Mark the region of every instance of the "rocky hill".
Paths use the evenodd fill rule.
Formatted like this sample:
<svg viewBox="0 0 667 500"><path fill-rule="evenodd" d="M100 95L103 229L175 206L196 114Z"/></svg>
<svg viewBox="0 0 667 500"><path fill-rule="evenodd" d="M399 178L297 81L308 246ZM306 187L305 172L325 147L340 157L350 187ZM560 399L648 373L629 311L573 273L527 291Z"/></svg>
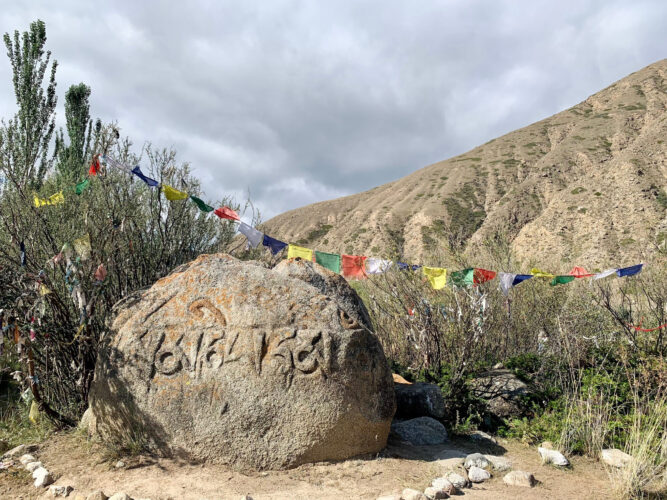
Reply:
<svg viewBox="0 0 667 500"><path fill-rule="evenodd" d="M438 262L431 262L449 240L455 240L473 258L480 244L498 234L506 235L517 257L524 263L537 262L556 266L556 272L576 263L593 269L650 260L658 245L667 246L667 58L624 78L569 109L543 120L490 141L464 154L423 168L401 179L358 194L314 204L284 213L266 222L263 227L267 233L288 242L299 243L318 250L377 256L403 255L409 261L448 265L448 256L438 255Z"/></svg>

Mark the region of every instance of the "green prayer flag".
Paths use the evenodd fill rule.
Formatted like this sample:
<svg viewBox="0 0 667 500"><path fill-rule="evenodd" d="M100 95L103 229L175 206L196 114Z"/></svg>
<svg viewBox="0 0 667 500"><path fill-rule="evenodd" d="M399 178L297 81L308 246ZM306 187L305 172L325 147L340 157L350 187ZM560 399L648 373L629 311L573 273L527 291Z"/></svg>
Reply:
<svg viewBox="0 0 667 500"><path fill-rule="evenodd" d="M323 252L315 251L315 260L317 263L330 270L337 273L340 273L341 267L341 258L339 254L335 254Z"/></svg>
<svg viewBox="0 0 667 500"><path fill-rule="evenodd" d="M196 196L190 195L191 200L196 204L201 211L206 212L210 212L214 210L214 208L208 205L202 200Z"/></svg>
<svg viewBox="0 0 667 500"><path fill-rule="evenodd" d="M574 280L576 276L566 275L562 275L558 276L555 276L553 280L550 283L551 286L555 286L559 284L565 284L570 282Z"/></svg>
<svg viewBox="0 0 667 500"><path fill-rule="evenodd" d="M472 286L474 282L474 268L469 268L461 271L451 272L449 276L449 281L452 286L464 287L465 286Z"/></svg>
<svg viewBox="0 0 667 500"><path fill-rule="evenodd" d="M75 192L77 195L81 195L85 189L89 186L90 182L90 180L89 179L85 179L85 180L76 184L75 188Z"/></svg>

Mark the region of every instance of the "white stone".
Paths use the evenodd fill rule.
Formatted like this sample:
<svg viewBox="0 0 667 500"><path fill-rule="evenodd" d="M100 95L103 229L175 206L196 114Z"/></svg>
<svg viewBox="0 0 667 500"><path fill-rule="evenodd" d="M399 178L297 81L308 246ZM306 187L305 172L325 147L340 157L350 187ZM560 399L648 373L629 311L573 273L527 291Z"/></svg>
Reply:
<svg viewBox="0 0 667 500"><path fill-rule="evenodd" d="M445 477L440 477L433 480L431 486L440 490L448 491L454 486L450 480Z"/></svg>
<svg viewBox="0 0 667 500"><path fill-rule="evenodd" d="M538 453L540 454L543 463L550 464L557 466L568 466L569 462L563 454L556 450L549 449L542 447L538 447Z"/></svg>
<svg viewBox="0 0 667 500"><path fill-rule="evenodd" d="M33 456L29 454L23 454L19 459L19 460L24 466L31 462L35 462L36 460L37 459Z"/></svg>
<svg viewBox="0 0 667 500"><path fill-rule="evenodd" d="M36 487L45 487L53 483L53 479L51 475L47 469L43 467L39 467L33 471L32 476L34 480L35 478L34 485Z"/></svg>
<svg viewBox="0 0 667 500"><path fill-rule="evenodd" d="M446 475L446 479L454 486L459 489L466 488L469 484L467 479L461 475L455 472L451 472Z"/></svg>
<svg viewBox="0 0 667 500"><path fill-rule="evenodd" d="M467 456L464 463L464 468L469 469L474 466L483 469L490 466L490 462L486 458L485 456L479 453L475 453Z"/></svg>
<svg viewBox="0 0 667 500"><path fill-rule="evenodd" d="M484 455L486 459L490 462L494 470L500 472L510 470L512 466L512 464L510 460L504 457L498 456L488 455Z"/></svg>
<svg viewBox="0 0 667 500"><path fill-rule="evenodd" d="M528 487L533 487L535 483L535 480L533 475L527 472L521 471L512 471L504 476L503 481L507 484L511 486Z"/></svg>
<svg viewBox="0 0 667 500"><path fill-rule="evenodd" d="M401 500L428 500L427 498L421 491L410 488L403 489L401 496Z"/></svg>
<svg viewBox="0 0 667 500"><path fill-rule="evenodd" d="M104 492L100 490L96 490L88 495L85 500L108 500L108 498L104 493Z"/></svg>
<svg viewBox="0 0 667 500"><path fill-rule="evenodd" d="M123 492L118 492L111 496L108 500L132 500L130 496Z"/></svg>
<svg viewBox="0 0 667 500"><path fill-rule="evenodd" d="M121 460L120 460L115 463L114 467L118 469L123 468L126 466L125 462Z"/></svg>
<svg viewBox="0 0 667 500"><path fill-rule="evenodd" d="M428 499L433 500L439 500L449 498L449 494L445 491L431 486L424 489L424 494Z"/></svg>
<svg viewBox="0 0 667 500"><path fill-rule="evenodd" d="M610 466L618 468L622 468L626 466L633 460L632 456L618 449L603 449L601 452L601 460L606 464Z"/></svg>
<svg viewBox="0 0 667 500"><path fill-rule="evenodd" d="M29 463L25 465L26 470L27 470L32 473L35 470L40 467L43 467L42 462L38 461L34 461L36 462L29 462Z"/></svg>
<svg viewBox="0 0 667 500"><path fill-rule="evenodd" d="M23 455L28 451L26 445L22 444L8 451L2 455L2 459L9 458L14 458L18 456Z"/></svg>
<svg viewBox="0 0 667 500"><path fill-rule="evenodd" d="M73 491L73 487L68 485L64 486L60 485L51 485L49 488L49 493L54 497L67 497Z"/></svg>
<svg viewBox="0 0 667 500"><path fill-rule="evenodd" d="M490 473L484 469L476 466L472 466L468 471L468 477L471 482L476 483L480 483L485 481L491 478Z"/></svg>

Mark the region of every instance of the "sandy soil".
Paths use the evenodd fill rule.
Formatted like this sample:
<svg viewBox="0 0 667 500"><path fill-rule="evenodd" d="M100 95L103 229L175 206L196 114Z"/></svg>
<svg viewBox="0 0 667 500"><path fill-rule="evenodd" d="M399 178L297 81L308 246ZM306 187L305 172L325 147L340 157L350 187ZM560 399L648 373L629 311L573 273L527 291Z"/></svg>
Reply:
<svg viewBox="0 0 667 500"><path fill-rule="evenodd" d="M287 471L243 473L224 466L185 463L142 456L123 459L127 466L120 469L114 468L114 460L104 460L103 450L74 434L60 434L41 445L36 455L57 478L56 484L70 484L77 493L85 495L99 488L109 495L122 490L134 498L169 499L237 499L248 493L256 500L269 499L374 499L383 494L398 493L407 487L423 489L446 470L442 460L462 456L475 451L504 455L512 461L514 469L532 472L540 484L531 489L506 486L502 481L503 473L499 473L489 481L464 491L462 497L472 499L597 499L610 498L610 484L602 465L589 459L573 457L571 470L564 470L541 465L536 449L512 442L505 442L490 449L467 440L459 439L442 446L428 447L415 447L393 442L378 456L333 463L311 464ZM0 499L37 499L44 492L35 489L27 472L16 470L0 471Z"/></svg>

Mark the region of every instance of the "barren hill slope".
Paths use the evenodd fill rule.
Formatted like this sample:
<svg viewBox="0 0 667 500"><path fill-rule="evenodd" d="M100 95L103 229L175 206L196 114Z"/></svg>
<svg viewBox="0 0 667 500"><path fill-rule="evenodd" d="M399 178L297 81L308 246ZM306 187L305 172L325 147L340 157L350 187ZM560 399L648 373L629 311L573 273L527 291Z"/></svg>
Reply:
<svg viewBox="0 0 667 500"><path fill-rule="evenodd" d="M667 233L667 59L663 59L615 83L573 107L546 119L493 140L464 154L423 168L401 179L358 194L314 204L284 213L266 222L263 227L267 233L288 242L299 243L318 250L373 256L394 256L396 251L410 261L443 265L449 262L430 262L429 254L454 235L462 238L468 253L472 254L479 243L499 232L507 235L517 256L524 262L541 262L565 268L576 263L593 269L650 259L656 243L664 244Z"/></svg>

